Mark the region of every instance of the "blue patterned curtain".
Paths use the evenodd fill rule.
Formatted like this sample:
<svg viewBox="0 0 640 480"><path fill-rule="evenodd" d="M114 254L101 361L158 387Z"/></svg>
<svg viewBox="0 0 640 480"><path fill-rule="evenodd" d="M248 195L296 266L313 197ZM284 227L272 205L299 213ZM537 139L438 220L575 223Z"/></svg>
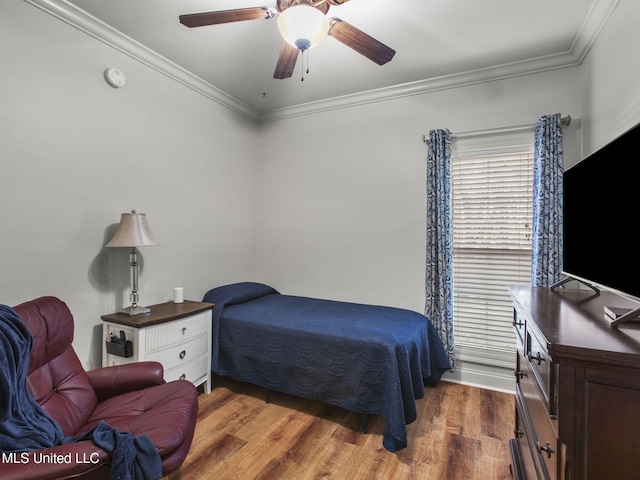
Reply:
<svg viewBox="0 0 640 480"><path fill-rule="evenodd" d="M562 279L562 265L563 185L562 181L563 173L563 142L561 118L560 114L542 116L536 124L535 133L533 202L532 273L532 286L548 287Z"/></svg>
<svg viewBox="0 0 640 480"><path fill-rule="evenodd" d="M426 254L425 303L425 315L429 318L441 337L448 355L452 369L455 361L453 317L453 265L451 191L451 182L450 165L451 159L450 132L446 130L432 130L429 134L426 187L427 211L426 227L427 231Z"/></svg>

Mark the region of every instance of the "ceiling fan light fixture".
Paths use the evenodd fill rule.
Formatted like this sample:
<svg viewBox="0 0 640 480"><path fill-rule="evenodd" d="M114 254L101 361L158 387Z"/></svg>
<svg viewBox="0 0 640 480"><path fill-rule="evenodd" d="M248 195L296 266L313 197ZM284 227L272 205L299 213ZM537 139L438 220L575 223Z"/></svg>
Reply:
<svg viewBox="0 0 640 480"><path fill-rule="evenodd" d="M283 11L278 17L277 21L279 30L282 36L288 43L302 51L304 51L317 45L327 36L329 29L329 22L324 13L314 7L303 4L290 7Z"/></svg>

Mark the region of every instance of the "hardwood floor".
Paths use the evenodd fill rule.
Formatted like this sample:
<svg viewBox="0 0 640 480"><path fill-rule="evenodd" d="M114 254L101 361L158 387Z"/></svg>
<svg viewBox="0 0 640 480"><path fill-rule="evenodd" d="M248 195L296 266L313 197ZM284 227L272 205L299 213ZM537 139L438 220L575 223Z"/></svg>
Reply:
<svg viewBox="0 0 640 480"><path fill-rule="evenodd" d="M360 433L363 416L323 403L274 392L270 404L265 403L264 389L222 377L214 377L214 389L210 395L200 394L198 423L190 452L184 464L169 476L167 480L190 479L244 480L301 480L324 479L353 480L391 479L494 480L511 479L508 440L513 435L514 395L445 382L432 389L428 388L424 398L417 400L418 419L408 426L409 446L398 453L387 452L382 445L383 418L378 416L370 416L368 434Z"/></svg>

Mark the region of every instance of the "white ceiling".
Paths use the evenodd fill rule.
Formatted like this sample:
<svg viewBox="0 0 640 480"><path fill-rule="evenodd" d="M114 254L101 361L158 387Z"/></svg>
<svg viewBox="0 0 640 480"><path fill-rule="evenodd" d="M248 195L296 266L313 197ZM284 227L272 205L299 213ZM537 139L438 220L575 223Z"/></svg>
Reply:
<svg viewBox="0 0 640 480"><path fill-rule="evenodd" d="M396 50L396 56L386 65L379 66L330 37L309 52L310 73L301 81L300 58L291 79L273 80L273 73L282 43L275 19L249 21L187 29L177 18L182 14L260 6L275 7L275 0L69 0L67 1L193 74L259 114L339 97L395 89L405 89L428 82L455 82L455 78L491 78L579 64L617 0L351 0L344 5L331 7L327 16L341 18Z"/></svg>

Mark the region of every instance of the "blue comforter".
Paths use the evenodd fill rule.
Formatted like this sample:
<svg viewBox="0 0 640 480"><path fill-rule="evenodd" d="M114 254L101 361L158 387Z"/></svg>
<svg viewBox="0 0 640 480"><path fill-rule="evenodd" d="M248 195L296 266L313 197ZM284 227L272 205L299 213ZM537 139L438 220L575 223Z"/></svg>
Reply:
<svg viewBox="0 0 640 480"><path fill-rule="evenodd" d="M415 399L424 397L424 386L435 386L450 365L441 341L428 319L421 314L402 309L283 295L263 284L247 282L212 289L204 297L205 302L216 303L213 312L213 345L212 370L216 373L275 390L336 405L355 412L382 415L385 419L383 446L388 450L397 451L407 446L406 425L416 419Z"/></svg>

